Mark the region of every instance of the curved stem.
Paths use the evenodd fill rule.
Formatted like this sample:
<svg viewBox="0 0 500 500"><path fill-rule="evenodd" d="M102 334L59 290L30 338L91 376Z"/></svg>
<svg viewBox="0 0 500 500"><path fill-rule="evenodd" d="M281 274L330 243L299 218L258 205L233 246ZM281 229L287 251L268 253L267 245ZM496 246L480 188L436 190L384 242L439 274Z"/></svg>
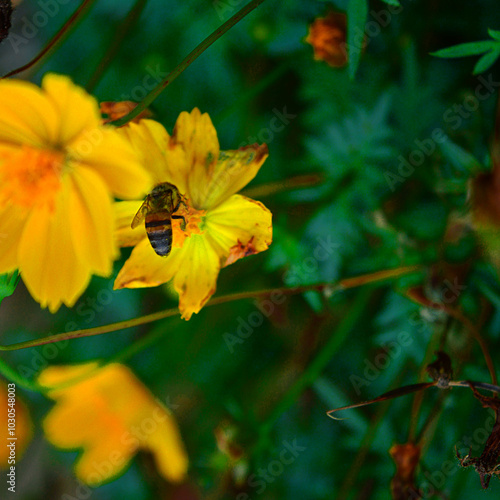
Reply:
<svg viewBox="0 0 500 500"><path fill-rule="evenodd" d="M277 181L263 184L241 191L240 194L250 198L260 198L276 194L282 192L299 188L316 186L324 181L324 176L320 173L314 173L312 174L307 174L295 176L281 181Z"/></svg>
<svg viewBox="0 0 500 500"><path fill-rule="evenodd" d="M264 440L265 439L275 423L285 411L295 403L302 392L316 380L334 355L341 346L361 316L363 311L366 307L373 290L367 289L361 292L357 297L351 308L344 317L338 328L332 335L324 347L321 349L316 357L303 373L295 382L287 392L285 396L266 419L261 428Z"/></svg>
<svg viewBox="0 0 500 500"><path fill-rule="evenodd" d="M63 26L41 51L37 56L24 65L5 74L2 78L7 78L27 70L41 60L49 51L55 47L58 42L62 41L69 32L70 28L75 27L83 18L89 9L96 0L84 0L82 3L70 17Z"/></svg>
<svg viewBox="0 0 500 500"><path fill-rule="evenodd" d="M282 287L253 291L242 292L213 298L204 307L208 307L238 300L265 297L273 294L280 293L286 296L298 294L308 291L318 291L330 294L346 289L352 288L375 282L379 282L400 277L400 276L421 271L421 266L408 266L389 270L380 271L357 277L344 279L335 284L329 282L290 288ZM5 346L0 345L0 351L10 351L43 345L60 341L93 336L112 332L145 324L178 315L178 308L172 308L136 318L98 327L56 334L40 339L22 342Z"/></svg>
<svg viewBox="0 0 500 500"><path fill-rule="evenodd" d="M138 20L148 0L136 0L135 4L112 37L111 42L107 50L102 57L85 87L88 93L92 93L98 83L99 83L109 64L113 59L119 50L122 42L128 33L134 26Z"/></svg>
<svg viewBox="0 0 500 500"><path fill-rule="evenodd" d="M265 1L263 0L253 0L222 25L214 32L199 44L191 53L186 56L182 62L161 82L129 113L123 117L110 123L118 127L123 125L137 116L153 102L169 84L173 81L195 60L218 39L253 10Z"/></svg>

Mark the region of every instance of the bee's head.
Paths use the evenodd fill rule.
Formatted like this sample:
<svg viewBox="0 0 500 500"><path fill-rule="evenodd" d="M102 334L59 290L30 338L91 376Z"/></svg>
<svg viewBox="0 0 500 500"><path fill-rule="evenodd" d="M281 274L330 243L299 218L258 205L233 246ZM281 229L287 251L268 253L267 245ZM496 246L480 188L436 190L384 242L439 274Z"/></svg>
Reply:
<svg viewBox="0 0 500 500"><path fill-rule="evenodd" d="M174 191L176 189L175 186L169 183L165 182L165 183L158 184L158 185L154 187L150 194L153 198L162 198L170 192L170 193Z"/></svg>

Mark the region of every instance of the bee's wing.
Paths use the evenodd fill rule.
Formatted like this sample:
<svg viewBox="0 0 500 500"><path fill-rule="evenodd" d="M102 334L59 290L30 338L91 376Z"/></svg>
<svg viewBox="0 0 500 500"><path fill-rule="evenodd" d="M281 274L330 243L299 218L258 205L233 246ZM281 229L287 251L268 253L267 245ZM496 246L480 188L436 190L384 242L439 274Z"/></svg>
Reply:
<svg viewBox="0 0 500 500"><path fill-rule="evenodd" d="M135 216L134 217L131 224L131 228L133 229L139 226L144 220L147 214L150 209L149 205L149 201L150 200L146 199L139 209Z"/></svg>

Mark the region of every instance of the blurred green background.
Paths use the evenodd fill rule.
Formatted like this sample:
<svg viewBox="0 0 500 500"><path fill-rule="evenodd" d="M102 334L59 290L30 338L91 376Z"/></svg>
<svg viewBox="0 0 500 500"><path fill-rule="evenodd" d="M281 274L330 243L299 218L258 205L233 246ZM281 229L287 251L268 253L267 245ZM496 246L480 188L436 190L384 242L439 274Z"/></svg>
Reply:
<svg viewBox="0 0 500 500"><path fill-rule="evenodd" d="M347 412L343 421L329 420L326 410L372 398L394 387L426 380L424 369L446 333L445 347L458 371L457 378L491 382L482 353L466 328L443 310L426 308L407 298L407 287L421 285L432 300L445 302L455 280L465 289L451 301L478 327L495 362L500 344L500 287L497 271L469 223L468 189L471 177L492 168L490 153L500 81L498 62L481 75L471 75L478 58L444 59L431 56L430 52L461 43L488 39L487 28L500 29L500 11L497 0L466 1L402 0L400 12L381 24L390 6L382 1L370 1L368 20L373 23L353 81L347 67L335 68L314 59L312 47L304 42L310 23L330 10L346 11L349 0L334 2L310 0L266 1L198 58L151 106L155 116L170 132L179 113L197 107L211 115L223 150L255 142L267 142L271 153L250 188L313 173L322 174L321 183L255 197L273 211L274 241L269 251L240 261L220 272L217 294L320 283L416 264L424 266L420 274L330 294L311 292L288 296L268 314L260 301L244 300L206 308L187 322L174 318L141 327L70 342L62 348L34 348L3 355L11 366L30 379L46 366L110 357L146 337L151 340L125 361L137 375L176 415L190 458L189 480L182 486L165 485L147 474L140 456L122 477L91 492L91 499L336 499L388 499L395 467L388 451L394 444L407 442L413 424L419 433L431 413L436 417L424 430L424 446L416 481L427 498L471 499L482 487L473 469L460 469L454 447L470 435L479 455L487 435L479 432L489 414L467 389L453 389L440 398L436 388L426 391L420 411L412 410L412 396ZM245 4L236 0L149 0L92 93L101 101L140 100L155 77L163 78L200 42ZM76 328L87 328L134 317L177 305L168 288L112 291L112 280L95 278L73 309L62 308L55 316L41 309L21 286L0 307L1 343L7 344ZM121 0L97 0L86 18L42 65L21 75L38 84L46 71L68 74L78 85L86 86L134 2ZM39 423L52 404L37 394L23 391L36 425L36 436L18 469L18 499L77 498L72 468L76 454L56 450L44 440ZM60 28L78 4L54 0L47 24L26 32L45 3L24 0L14 13L12 30L26 41L7 39L0 46L0 68L3 74L31 59ZM393 183L402 159L432 143L432 150L413 173ZM230 431L244 458L235 464L217 446L215 429ZM474 98L481 77L494 83L484 99ZM280 462L280 452L295 443L297 452L290 464ZM498 498L500 486L495 478L481 498ZM451 139L442 145L429 140L438 127ZM125 249L115 267L115 276L131 250ZM446 476L437 474L448 460L454 464ZM475 102L477 109L454 108ZM280 116L283 127L270 128Z"/></svg>

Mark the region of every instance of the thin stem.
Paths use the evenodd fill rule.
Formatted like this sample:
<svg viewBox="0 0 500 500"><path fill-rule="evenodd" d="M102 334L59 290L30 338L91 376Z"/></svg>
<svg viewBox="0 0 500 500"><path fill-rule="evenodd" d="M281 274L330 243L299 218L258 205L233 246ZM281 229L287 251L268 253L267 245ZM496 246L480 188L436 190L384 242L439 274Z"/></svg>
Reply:
<svg viewBox="0 0 500 500"><path fill-rule="evenodd" d="M324 176L318 172L314 174L310 174L300 175L283 180L260 185L244 190L239 194L252 198L260 198L286 191L305 187L309 187L317 185L323 182Z"/></svg>
<svg viewBox="0 0 500 500"><path fill-rule="evenodd" d="M367 457L372 444L377 436L377 428L381 423L384 416L390 408L390 403L385 401L385 404L380 405L369 425L360 443L360 447L345 476L342 482L337 496L337 500L346 500L351 492L355 490L356 481L363 464ZM398 385L401 381L403 377L403 372L400 372L394 383Z"/></svg>
<svg viewBox="0 0 500 500"><path fill-rule="evenodd" d="M318 377L352 331L356 323L362 316L372 294L372 289L364 289L359 293L350 309L345 315L339 326L329 339L325 346L323 346L316 357L302 374L291 387L280 402L266 419L261 426L262 438L266 439L268 435L275 423L281 416L286 411L295 403L304 390L312 384Z"/></svg>
<svg viewBox="0 0 500 500"><path fill-rule="evenodd" d="M261 93L265 89L285 73L289 66L288 63L283 63L265 76L255 85L241 95L233 104L214 116L213 121L216 128L222 122L237 111L242 106Z"/></svg>
<svg viewBox="0 0 500 500"><path fill-rule="evenodd" d="M110 123L118 127L123 125L137 116L153 102L169 84L173 82L181 73L218 39L253 10L265 1L263 0L253 0L239 11L203 41L161 82L129 113L119 119Z"/></svg>
<svg viewBox="0 0 500 500"><path fill-rule="evenodd" d="M498 382L495 369L494 364L487 345L480 332L473 322L458 309L448 308L444 308L445 312L460 322L469 330L473 337L478 343L485 359L486 364L492 380L493 384L497 386Z"/></svg>
<svg viewBox="0 0 500 500"><path fill-rule="evenodd" d="M26 64L5 74L2 78L7 78L22 72L28 69L34 65L47 55L49 51L55 47L58 43L62 41L69 32L71 28L76 27L78 23L82 20L92 5L97 0L84 0L82 3L70 17L63 26L40 52L39 54Z"/></svg>
<svg viewBox="0 0 500 500"><path fill-rule="evenodd" d="M138 20L148 0L136 0L135 4L112 37L111 43L99 62L94 72L91 76L85 88L91 94L99 82L111 62L119 50L122 42L128 33L134 26Z"/></svg>
<svg viewBox="0 0 500 500"><path fill-rule="evenodd" d="M336 285L329 282L290 288L281 287L254 291L249 291L212 298L204 307L208 307L243 299L265 297L271 294L281 293L285 296L299 294L308 291L318 291L330 294L346 289L360 286L374 282L379 282L400 277L400 276L421 271L421 266L408 266L394 269L381 271L339 281ZM0 351L10 351L43 345L60 341L93 336L112 332L145 324L178 315L178 308L172 308L147 315L103 326L56 334L40 339L22 342L5 346L0 346Z"/></svg>

